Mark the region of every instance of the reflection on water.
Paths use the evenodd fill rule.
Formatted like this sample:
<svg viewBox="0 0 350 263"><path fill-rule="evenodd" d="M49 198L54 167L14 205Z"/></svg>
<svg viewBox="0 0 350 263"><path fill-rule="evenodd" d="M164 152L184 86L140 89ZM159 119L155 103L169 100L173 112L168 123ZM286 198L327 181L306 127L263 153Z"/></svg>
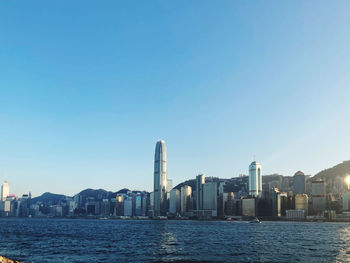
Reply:
<svg viewBox="0 0 350 263"><path fill-rule="evenodd" d="M0 219L0 254L12 258L27 262L173 262L318 262L346 262L350 255L350 224L346 223L263 222L262 224L250 224L246 222L196 221L106 220L11 219Z"/></svg>
<svg viewBox="0 0 350 263"><path fill-rule="evenodd" d="M337 233L336 237L334 241L334 246L336 250L337 248L338 254L335 261L336 262L350 262L350 226L348 226L338 230Z"/></svg>

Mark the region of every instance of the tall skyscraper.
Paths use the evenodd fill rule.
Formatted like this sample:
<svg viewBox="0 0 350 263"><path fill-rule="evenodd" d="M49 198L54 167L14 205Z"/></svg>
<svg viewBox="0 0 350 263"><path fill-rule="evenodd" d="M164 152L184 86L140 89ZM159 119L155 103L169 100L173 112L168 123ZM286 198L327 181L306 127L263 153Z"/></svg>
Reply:
<svg viewBox="0 0 350 263"><path fill-rule="evenodd" d="M306 181L304 173L300 171L297 171L293 177L293 193L294 195L301 194L305 194L306 192Z"/></svg>
<svg viewBox="0 0 350 263"><path fill-rule="evenodd" d="M7 181L4 181L4 182L1 187L1 201L4 201L2 202L6 201L6 199L9 195L10 194L9 185Z"/></svg>
<svg viewBox="0 0 350 263"><path fill-rule="evenodd" d="M205 175L203 174L198 174L200 175L196 176L196 207L197 211L202 210L203 210L203 186L205 183Z"/></svg>
<svg viewBox="0 0 350 263"><path fill-rule="evenodd" d="M167 212L167 161L166 146L164 141L161 140L157 142L155 150L154 174L154 216L165 216Z"/></svg>
<svg viewBox="0 0 350 263"><path fill-rule="evenodd" d="M261 197L262 191L262 176L261 165L257 162L255 161L251 163L249 167L249 195L253 196L254 197Z"/></svg>

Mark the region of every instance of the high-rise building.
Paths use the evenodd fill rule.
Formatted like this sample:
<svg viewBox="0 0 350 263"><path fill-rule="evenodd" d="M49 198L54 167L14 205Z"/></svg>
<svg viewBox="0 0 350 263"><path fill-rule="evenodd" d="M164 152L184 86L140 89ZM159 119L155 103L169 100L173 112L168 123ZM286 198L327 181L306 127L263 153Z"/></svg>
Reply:
<svg viewBox="0 0 350 263"><path fill-rule="evenodd" d="M350 192L345 192L347 193L343 193L342 196L342 205L343 211L350 211Z"/></svg>
<svg viewBox="0 0 350 263"><path fill-rule="evenodd" d="M199 174L201 175L196 176L196 211L203 210L203 187L205 183L205 175L203 174Z"/></svg>
<svg viewBox="0 0 350 263"><path fill-rule="evenodd" d="M306 216L307 214L308 216L308 198L307 194L296 194L295 197L295 210L304 210Z"/></svg>
<svg viewBox="0 0 350 263"><path fill-rule="evenodd" d="M216 217L218 213L218 183L216 182L208 182L203 185L203 210L206 210L211 212L211 216L214 217Z"/></svg>
<svg viewBox="0 0 350 263"><path fill-rule="evenodd" d="M9 185L7 181L4 181L4 182L1 187L1 201L5 202L7 197L10 195Z"/></svg>
<svg viewBox="0 0 350 263"><path fill-rule="evenodd" d="M167 179L167 191L169 194L172 189L173 187L173 180L171 179Z"/></svg>
<svg viewBox="0 0 350 263"><path fill-rule="evenodd" d="M180 212L180 208L181 204L180 199L180 191L176 189L172 189L170 192L169 209L169 211L170 213L175 215L176 213Z"/></svg>
<svg viewBox="0 0 350 263"><path fill-rule="evenodd" d="M192 196L191 198L192 192L192 187L190 186L186 185L182 187L181 188L181 213L184 215L192 210Z"/></svg>
<svg viewBox="0 0 350 263"><path fill-rule="evenodd" d="M165 141L161 140L157 142L155 150L154 173L154 203L153 207L154 211L154 216L165 216L167 212L167 157Z"/></svg>
<svg viewBox="0 0 350 263"><path fill-rule="evenodd" d="M293 177L293 193L294 195L301 194L305 194L306 192L306 178L304 173L300 171L297 171Z"/></svg>
<svg viewBox="0 0 350 263"><path fill-rule="evenodd" d="M132 210L132 199L131 197L127 197L124 201L123 204L124 202L124 216L128 216L131 217L133 215Z"/></svg>
<svg viewBox="0 0 350 263"><path fill-rule="evenodd" d="M251 163L249 167L249 195L255 197L261 197L262 191L262 176L261 165L255 161Z"/></svg>
<svg viewBox="0 0 350 263"><path fill-rule="evenodd" d="M326 208L326 184L324 180L320 179L317 180L312 182L312 205L314 213L318 213L323 212Z"/></svg>

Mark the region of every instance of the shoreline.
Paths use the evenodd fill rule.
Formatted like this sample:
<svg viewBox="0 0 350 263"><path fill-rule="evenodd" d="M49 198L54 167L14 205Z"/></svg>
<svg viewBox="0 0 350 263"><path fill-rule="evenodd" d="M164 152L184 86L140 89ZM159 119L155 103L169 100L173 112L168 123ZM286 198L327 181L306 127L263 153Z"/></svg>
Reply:
<svg viewBox="0 0 350 263"><path fill-rule="evenodd" d="M137 221L147 220L158 221L213 221L236 222L248 222L252 221L253 217L245 217L242 216L234 218L213 218L209 219L205 218L206 219L190 218L161 218L139 217L29 217L31 218L23 217L0 217L0 220L7 219L21 220L22 219L32 220L39 219L45 219L52 220L50 219L73 220L111 220L132 221L130 220ZM256 217L262 222L325 222L346 223L350 223L350 219L345 219L337 218L339 219L319 218L294 220L291 219L267 217L268 218L260 217ZM1 260L0 263L4 263Z"/></svg>

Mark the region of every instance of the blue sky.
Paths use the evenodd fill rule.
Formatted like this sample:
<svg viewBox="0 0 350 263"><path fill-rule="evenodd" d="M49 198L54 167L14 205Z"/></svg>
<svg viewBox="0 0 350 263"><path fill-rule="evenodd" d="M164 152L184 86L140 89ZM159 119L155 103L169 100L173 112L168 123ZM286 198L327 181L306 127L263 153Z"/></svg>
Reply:
<svg viewBox="0 0 350 263"><path fill-rule="evenodd" d="M348 159L350 152L349 125L350 103L350 21L348 1L186 1L8 1L0 2L0 180L9 180L12 194L20 194L30 191L35 196L47 191L72 195L87 187L115 191L126 186L131 189L152 190L154 149L157 139L165 139L168 150L168 174L175 184L194 177L199 173L226 178L246 173L254 155L262 165L264 174L278 173L291 176L298 170L312 174Z"/></svg>

